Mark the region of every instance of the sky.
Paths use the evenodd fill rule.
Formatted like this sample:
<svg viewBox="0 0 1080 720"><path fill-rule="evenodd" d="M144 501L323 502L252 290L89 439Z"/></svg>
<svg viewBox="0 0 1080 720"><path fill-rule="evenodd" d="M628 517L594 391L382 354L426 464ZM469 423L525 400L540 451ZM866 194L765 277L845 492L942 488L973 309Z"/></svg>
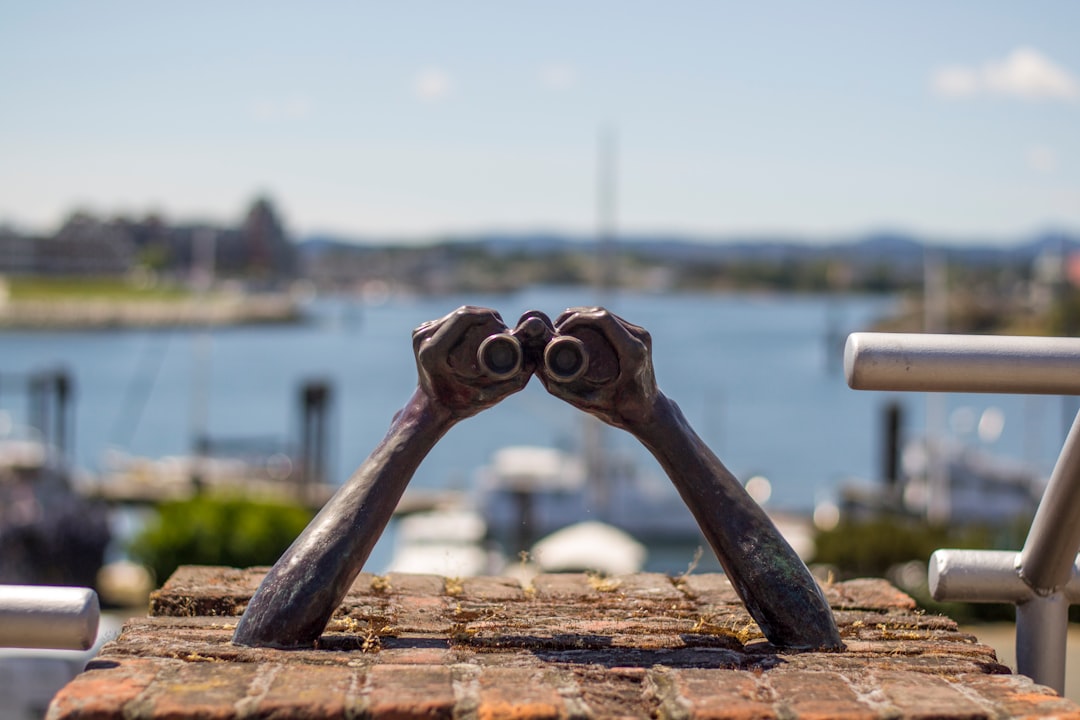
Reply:
<svg viewBox="0 0 1080 720"><path fill-rule="evenodd" d="M893 229L953 242L1008 241L1046 229L1080 229L1080 3L1072 2L671 2L243 2L0 2L0 223L39 233L54 229L76 208L104 215L158 213L172 221L237 222L257 194L271 196L293 234L331 233L354 238L409 241L487 231L591 233L596 229L600 138L608 138L614 223L620 233L678 233L705 237L777 233L814 239Z"/></svg>

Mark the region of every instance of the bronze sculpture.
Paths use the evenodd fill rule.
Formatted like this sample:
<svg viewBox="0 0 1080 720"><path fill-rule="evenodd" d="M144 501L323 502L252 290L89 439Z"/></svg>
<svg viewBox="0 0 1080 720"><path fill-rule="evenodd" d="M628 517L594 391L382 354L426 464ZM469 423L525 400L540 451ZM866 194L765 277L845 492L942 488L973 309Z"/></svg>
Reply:
<svg viewBox="0 0 1080 720"><path fill-rule="evenodd" d="M467 306L417 328L412 335L419 377L417 390L395 418L385 438L267 574L238 624L233 641L243 645L285 647L312 646L360 571L418 465L434 445L454 424L523 389L534 373L551 394L635 436L656 457L691 510L735 588L767 639L776 646L797 649L837 649L843 647L830 609L815 579L758 505L690 427L677 405L659 391L653 374L650 333L599 307L566 310L553 324L542 312L530 311L510 330L494 310Z"/></svg>

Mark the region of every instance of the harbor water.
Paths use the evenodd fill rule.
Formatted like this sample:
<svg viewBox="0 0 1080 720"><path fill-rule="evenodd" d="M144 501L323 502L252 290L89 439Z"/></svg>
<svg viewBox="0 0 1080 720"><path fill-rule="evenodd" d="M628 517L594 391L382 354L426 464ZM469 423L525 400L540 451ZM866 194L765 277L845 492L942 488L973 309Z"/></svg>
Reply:
<svg viewBox="0 0 1080 720"><path fill-rule="evenodd" d="M554 317L569 306L598 304L594 290L540 287L509 295L390 298L376 303L359 299L330 298L312 301L304 324L217 329L129 330L83 332L9 332L0 334L0 371L11 374L62 366L74 379L73 463L92 472L100 471L109 451L154 458L192 453L193 438L203 433L215 438L297 437L299 421L299 387L305 380L326 379L333 387L328 480L342 483L375 446L417 383L411 344L411 329L465 304L493 307L512 325L525 310L540 309ZM842 369L842 345L849 331L866 330L896 308L890 297L711 294L662 295L617 293L603 303L622 317L651 331L657 383L680 407L701 436L740 480L763 475L772 486L769 508L807 512L849 481L881 482L882 410L889 401L903 403L906 436L921 434L925 423L924 396L856 391L847 388ZM528 444L580 450L581 414L550 396L535 379L524 391L452 429L422 464L410 487L425 489L468 489L476 470L501 446ZM1058 397L949 395L944 431L1049 473L1075 406ZM629 436L612 429L603 440L611 452L627 455L644 473L662 474L657 464ZM18 422L26 417L26 396L0 385L0 407ZM997 439L978 438L977 421L989 407L999 409L1005 422ZM381 541L367 566L380 571L389 559L389 548Z"/></svg>

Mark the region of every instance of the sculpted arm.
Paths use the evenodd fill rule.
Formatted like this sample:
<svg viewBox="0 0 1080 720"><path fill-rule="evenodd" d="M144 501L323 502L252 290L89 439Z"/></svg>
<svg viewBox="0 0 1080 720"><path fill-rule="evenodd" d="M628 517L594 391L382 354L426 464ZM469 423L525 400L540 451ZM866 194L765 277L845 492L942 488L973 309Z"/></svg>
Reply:
<svg viewBox="0 0 1080 720"><path fill-rule="evenodd" d="M600 308L567 310L556 322L556 338L569 336L581 341L587 365L579 375L551 373L551 363L537 374L551 393L614 426L629 431L654 455L689 507L743 602L768 640L777 646L795 648L842 648L832 612L810 572L764 512L690 426L678 406L661 392L655 382L651 358L651 339L648 332Z"/></svg>
<svg viewBox="0 0 1080 720"><path fill-rule="evenodd" d="M267 574L249 604L235 631L233 641L241 645L284 647L309 646L315 642L361 570L419 464L437 441L455 424L523 388L531 375L522 370L520 353L494 375L477 361L480 346L487 338L508 332L497 312L465 306L439 320L422 325L412 335L419 376L418 386L405 407L396 414L386 436L351 478L339 490Z"/></svg>

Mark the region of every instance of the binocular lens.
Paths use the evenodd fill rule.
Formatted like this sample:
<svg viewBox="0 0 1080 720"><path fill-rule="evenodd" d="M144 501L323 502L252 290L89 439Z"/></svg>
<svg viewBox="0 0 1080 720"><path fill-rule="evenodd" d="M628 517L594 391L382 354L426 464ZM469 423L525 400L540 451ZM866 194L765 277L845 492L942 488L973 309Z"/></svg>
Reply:
<svg viewBox="0 0 1080 720"><path fill-rule="evenodd" d="M584 374L588 366L588 357L584 344L577 338L570 336L560 336L551 340L545 349L544 359L547 370L550 376L558 382L570 382L579 378Z"/></svg>
<svg viewBox="0 0 1080 720"><path fill-rule="evenodd" d="M490 335L481 344L478 350L478 361L481 368L489 375L498 380L508 379L516 374L522 368L522 349L517 339L507 334Z"/></svg>

